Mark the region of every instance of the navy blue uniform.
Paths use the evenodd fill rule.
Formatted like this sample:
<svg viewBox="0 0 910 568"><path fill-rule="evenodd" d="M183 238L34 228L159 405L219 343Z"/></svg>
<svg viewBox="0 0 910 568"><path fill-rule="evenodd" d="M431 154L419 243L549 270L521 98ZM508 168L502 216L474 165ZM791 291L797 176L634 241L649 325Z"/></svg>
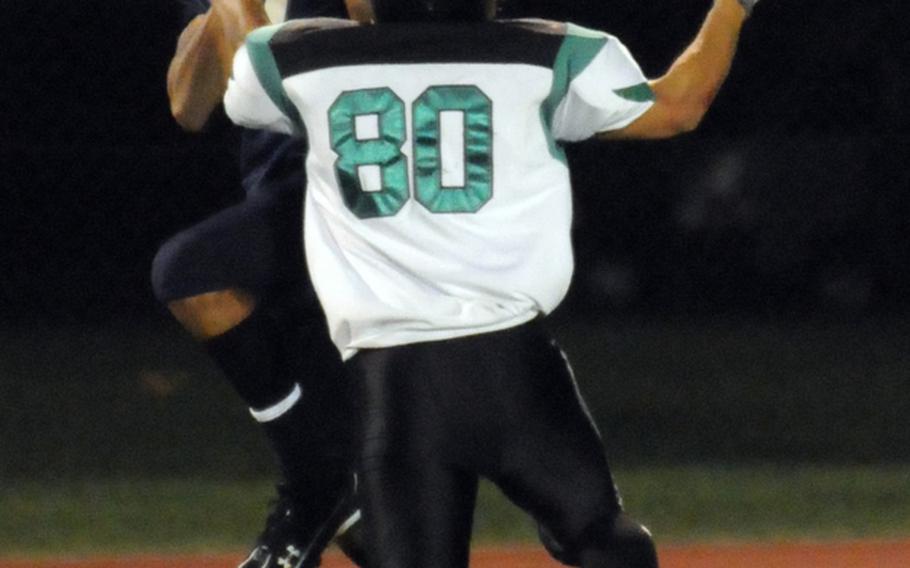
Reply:
<svg viewBox="0 0 910 568"><path fill-rule="evenodd" d="M163 303L230 288L243 288L261 299L283 294L299 295L303 301L318 310L305 270L302 245L302 193L305 181L302 166L302 142L279 135L261 132L243 131L241 151L241 169L246 197L244 201L217 213L202 222L179 233L161 247L153 265L152 281L156 297Z"/></svg>
<svg viewBox="0 0 910 568"><path fill-rule="evenodd" d="M308 311L320 311L305 271L302 244L302 193L305 183L302 161L306 146L302 140L263 131L243 129L241 135L240 168L247 199L178 234L162 246L153 264L152 283L156 298L165 303L205 293L238 287L247 290L260 298L291 296ZM342 0L289 0L287 8L287 18L325 16L346 18ZM184 24L209 8L208 0L182 0Z"/></svg>
<svg viewBox="0 0 910 568"><path fill-rule="evenodd" d="M152 286L158 300L166 304L202 294L240 288L257 299L257 308L234 328L203 342L204 348L251 410L266 411L254 415L276 451L285 479L264 530L242 568L300 567L317 565L322 549L357 506L352 499L350 401L345 372L338 353L329 338L325 319L307 275L302 242L302 201L305 182L303 163L305 144L302 140L263 131L240 130L240 170L246 199L173 236L159 250L152 267ZM286 17L346 16L343 0L289 0ZM355 523L337 543L358 565L365 566ZM184 25L210 8L207 0L182 0ZM299 399L284 405L301 391Z"/></svg>

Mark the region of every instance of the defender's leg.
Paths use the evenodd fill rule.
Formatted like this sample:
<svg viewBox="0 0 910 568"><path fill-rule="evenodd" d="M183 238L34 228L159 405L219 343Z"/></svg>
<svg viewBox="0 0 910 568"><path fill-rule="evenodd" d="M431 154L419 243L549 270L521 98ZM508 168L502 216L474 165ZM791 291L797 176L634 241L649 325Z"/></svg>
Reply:
<svg viewBox="0 0 910 568"><path fill-rule="evenodd" d="M228 289L205 293L168 302L167 308L179 323L198 341L208 341L229 331L237 326L253 313L256 307L256 300L250 293L239 289Z"/></svg>
<svg viewBox="0 0 910 568"><path fill-rule="evenodd" d="M352 502L350 396L346 374L337 352L328 338L322 312L308 304L294 284L293 267L303 270L298 257L283 259L277 254L273 204L248 201L220 213L171 239L160 251L153 266L153 283L157 296L211 356L259 422L275 450L286 481L279 489L279 500L253 555L243 566L265 567L266 558L280 559L275 553L287 548L310 549L309 558L297 558L302 562L317 562L324 543L354 509ZM344 512L334 511L341 503L348 509ZM353 544L347 548L361 560Z"/></svg>

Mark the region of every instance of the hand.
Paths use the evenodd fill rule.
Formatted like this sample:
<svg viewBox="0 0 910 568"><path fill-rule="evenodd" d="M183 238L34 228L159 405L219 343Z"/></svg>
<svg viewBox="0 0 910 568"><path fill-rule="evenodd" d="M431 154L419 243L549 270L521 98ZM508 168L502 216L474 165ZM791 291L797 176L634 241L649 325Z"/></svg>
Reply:
<svg viewBox="0 0 910 568"><path fill-rule="evenodd" d="M270 24L269 17L261 0L211 0L212 13L216 14L222 26L223 38L230 47L231 56L242 43L248 33L259 27Z"/></svg>
<svg viewBox="0 0 910 568"><path fill-rule="evenodd" d="M167 77L168 92L172 113L179 124L186 130L195 131L202 129L214 109L220 104L231 73L234 55L250 31L269 22L261 0L211 0L211 8L205 13L194 18L181 33L176 52L169 65Z"/></svg>
<svg viewBox="0 0 910 568"><path fill-rule="evenodd" d="M350 18L351 19L362 24L368 24L373 21L374 17L371 5L367 0L346 0L345 4Z"/></svg>

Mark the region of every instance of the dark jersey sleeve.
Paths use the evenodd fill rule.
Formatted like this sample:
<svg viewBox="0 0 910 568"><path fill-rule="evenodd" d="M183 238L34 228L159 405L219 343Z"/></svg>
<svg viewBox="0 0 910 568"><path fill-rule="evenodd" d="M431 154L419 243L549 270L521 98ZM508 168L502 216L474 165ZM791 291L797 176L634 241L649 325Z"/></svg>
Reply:
<svg viewBox="0 0 910 568"><path fill-rule="evenodd" d="M293 19L323 17L336 18L347 18L347 11L343 0L288 0L286 11L286 19Z"/></svg>

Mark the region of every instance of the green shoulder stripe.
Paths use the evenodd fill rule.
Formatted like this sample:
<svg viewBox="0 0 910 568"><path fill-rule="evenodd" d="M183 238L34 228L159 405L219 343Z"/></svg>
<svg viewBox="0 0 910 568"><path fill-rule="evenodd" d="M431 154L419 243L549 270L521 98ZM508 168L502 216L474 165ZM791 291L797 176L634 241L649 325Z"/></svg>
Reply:
<svg viewBox="0 0 910 568"><path fill-rule="evenodd" d="M288 97L282 83L282 78L275 58L269 44L272 38L285 24L276 24L259 28L251 32L246 39L246 46L255 72L259 80L269 97L283 113L291 119L297 129L303 131L303 126L299 113Z"/></svg>
<svg viewBox="0 0 910 568"><path fill-rule="evenodd" d="M613 92L622 98L635 102L646 102L655 100L655 96L653 91L648 83L640 83L640 84L620 89L613 90L615 91Z"/></svg>
<svg viewBox="0 0 910 568"><path fill-rule="evenodd" d="M589 65L607 42L608 38L606 34L587 29L570 23L567 27L566 34L555 61L553 71L554 75L551 91L541 108L541 116L548 139L551 155L561 161L566 162L565 152L552 136L552 127L555 111L566 94L572 81Z"/></svg>
<svg viewBox="0 0 910 568"><path fill-rule="evenodd" d="M632 86L614 90L614 93L622 98L635 102L646 102L655 100L655 96L648 83L642 83ZM606 39L606 34L570 23L568 27L567 33L578 37L594 39L602 38ZM585 64L585 68L590 61L590 60Z"/></svg>

